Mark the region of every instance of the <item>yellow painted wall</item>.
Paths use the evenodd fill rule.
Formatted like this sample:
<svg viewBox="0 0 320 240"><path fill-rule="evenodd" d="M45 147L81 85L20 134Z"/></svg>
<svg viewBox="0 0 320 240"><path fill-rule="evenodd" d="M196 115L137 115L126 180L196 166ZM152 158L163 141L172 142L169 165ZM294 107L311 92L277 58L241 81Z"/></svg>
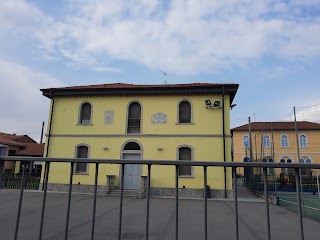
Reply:
<svg viewBox="0 0 320 240"><path fill-rule="evenodd" d="M296 135L295 131L274 131L274 159L276 163L280 162L280 159L286 156L293 160L294 163L298 163L297 145L296 140ZM307 157L311 159L313 163L320 163L320 131L304 131L302 130L297 132L299 137L302 134L306 136L308 144L306 148L299 148L301 158ZM245 149L242 145L243 137L245 135L249 135L249 133L245 131L233 131L234 157L234 162L242 162L244 157L246 156ZM258 160L262 158L262 156L271 156L271 147L263 149L263 155L261 155L261 137L262 133L257 131L252 131L253 158ZM283 134L287 135L289 144L288 148L281 147L281 137ZM270 135L270 145L272 141L272 131L264 131L264 134ZM237 172L243 174L243 170L239 168ZM277 169L276 172L280 174L280 169ZM248 150L248 157L250 157L250 154Z"/></svg>
<svg viewBox="0 0 320 240"><path fill-rule="evenodd" d="M143 159L150 160L177 160L177 147L181 145L190 145L194 150L194 161L223 161L223 145L221 137L189 137L173 136L177 134L222 134L222 109L206 109L204 100L209 99L213 102L217 100L221 100L222 96L212 95L206 96L190 96L184 97L180 96L124 97L101 97L55 98L51 134L124 134L120 137L76 137L72 136L66 137L50 137L50 143L48 157L74 158L75 154L75 146L82 143L90 146L90 158L105 159L119 159L121 155L121 149L124 143L130 140L137 140L143 147ZM132 100L141 102L142 108L142 122L141 126L142 132L141 136L135 137L125 136L126 128L127 106ZM175 187L175 168L167 166L152 166L151 187ZM70 163L51 163L50 168L49 183L69 183ZM177 124L178 104L182 99L187 99L192 103L193 115L193 124ZM203 188L203 167L194 167L194 178L179 178L179 187L194 188ZM90 101L93 107L92 116L92 125L77 125L79 106L84 101ZM208 183L212 189L224 189L224 179L223 168L208 168ZM117 175L116 184L118 183L119 165L109 165L100 164L98 185L106 185L106 175ZM94 176L95 166L91 163L88 175L74 175L74 184L94 184ZM230 134L229 96L225 96L225 124L226 134ZM152 115L159 112L167 114L167 124L152 124ZM114 120L112 125L104 125L104 114L105 110L114 110ZM226 160L231 162L231 138L226 138ZM231 189L232 185L230 168L227 170L227 188ZM149 137L144 134L171 134L171 137ZM143 166L142 175L147 175L147 167ZM158 147L163 147L162 151L158 151ZM108 146L108 151L102 148Z"/></svg>

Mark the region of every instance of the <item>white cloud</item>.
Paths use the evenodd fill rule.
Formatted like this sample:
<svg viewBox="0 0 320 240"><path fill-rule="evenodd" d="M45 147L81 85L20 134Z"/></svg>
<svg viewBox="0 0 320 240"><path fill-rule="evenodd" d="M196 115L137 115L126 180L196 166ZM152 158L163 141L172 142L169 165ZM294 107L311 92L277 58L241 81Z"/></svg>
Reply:
<svg viewBox="0 0 320 240"><path fill-rule="evenodd" d="M0 29L3 28L19 32L28 33L40 30L40 29L45 28L53 21L51 17L46 16L41 10L31 4L24 1L18 0L5 0L0 2Z"/></svg>
<svg viewBox="0 0 320 240"><path fill-rule="evenodd" d="M65 16L62 21L51 21L52 17L47 17L37 8L22 1L14 1L27 6L15 11L4 10L9 18L17 19L21 10L26 19L34 13L38 17L44 20L37 30L32 30L32 35L38 41L46 56L50 59L57 59L73 66L90 68L95 71L101 69L115 69L111 66L112 60L126 60L138 62L152 68L163 68L170 72L181 73L196 73L224 69L253 62L266 56L274 56L282 58L298 58L320 57L320 17L315 15L305 16L298 10L303 1L282 1L276 2L268 0L261 1L239 0L227 0L223 1L199 0L173 1L168 2L147 0L133 1L96 1L70 0ZM308 0L304 7L311 7L317 0ZM19 28L19 23L12 23Z"/></svg>
<svg viewBox="0 0 320 240"><path fill-rule="evenodd" d="M40 136L40 133L42 121L47 121L50 101L44 97L40 91L40 88L45 88L61 86L61 83L54 78L40 72L34 71L21 65L5 61L0 59L0 77L1 81L0 96L0 108L2 112L0 120L0 132L15 133L20 130L26 129L26 132L18 132L21 134L29 134L33 135L35 130L37 135L36 137ZM38 126L38 129L34 129L33 126Z"/></svg>

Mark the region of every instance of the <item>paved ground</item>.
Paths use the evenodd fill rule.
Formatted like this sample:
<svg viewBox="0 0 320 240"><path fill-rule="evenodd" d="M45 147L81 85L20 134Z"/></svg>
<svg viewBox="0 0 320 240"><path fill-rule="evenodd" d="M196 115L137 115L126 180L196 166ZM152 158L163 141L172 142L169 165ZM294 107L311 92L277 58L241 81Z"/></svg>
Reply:
<svg viewBox="0 0 320 240"><path fill-rule="evenodd" d="M259 199L247 199L239 203L240 239L248 240L259 239L267 239L265 211L265 204ZM208 205L208 239L235 239L234 202L222 200L209 200ZM150 232L149 239L174 239L175 225L175 199L165 199L151 198L150 203ZM65 221L68 195L63 193L48 193L43 234L43 239L50 240L57 240L64 239ZM181 200L179 202L179 240L192 240L203 239L203 209L204 203L200 200ZM69 230L69 239L85 240L90 239L93 199L92 195L73 194ZM95 239L117 239L118 233L119 199L99 196L97 202L96 226ZM38 238L43 192L25 192L20 222L19 239L33 240ZM146 204L146 199L124 199L122 239L144 239ZM298 216L280 207L270 205L272 239L286 240L300 239ZM0 190L0 239L8 240L13 239L18 203L19 191L13 190ZM304 219L305 239L316 240L320 239L320 223L309 219Z"/></svg>

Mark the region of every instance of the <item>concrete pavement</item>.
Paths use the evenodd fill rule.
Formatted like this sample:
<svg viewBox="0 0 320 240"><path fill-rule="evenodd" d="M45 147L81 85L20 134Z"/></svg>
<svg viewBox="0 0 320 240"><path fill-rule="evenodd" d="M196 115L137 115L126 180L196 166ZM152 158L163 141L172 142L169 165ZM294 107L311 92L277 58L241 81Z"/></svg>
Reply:
<svg viewBox="0 0 320 240"><path fill-rule="evenodd" d="M261 199L243 199L239 204L239 217L240 239L248 240L259 239L257 240L267 239L267 233L265 211L265 206ZM150 216L149 239L154 240L175 239L175 199L168 199L150 198ZM218 200L209 200L208 205L208 239L235 239L234 203L230 201ZM183 240L204 239L204 234L204 202L200 200L193 200L179 199L179 239ZM49 193L47 197L43 235L42 239L51 240L57 240L64 239L66 220L67 201L68 195L64 193ZM91 234L93 195L73 194L71 207L69 229L69 239L90 239ZM95 239L118 239L119 203L119 198L97 196L97 204L95 234ZM18 239L34 240L38 239L43 192L26 192L23 200ZM123 199L123 216L122 239L145 239L146 199ZM274 205L270 205L271 229L271 239L288 240L300 239L298 216L296 214ZM0 239L13 239L18 206L19 190L0 190ZM315 240L320 238L320 223L309 219L304 219L305 239Z"/></svg>

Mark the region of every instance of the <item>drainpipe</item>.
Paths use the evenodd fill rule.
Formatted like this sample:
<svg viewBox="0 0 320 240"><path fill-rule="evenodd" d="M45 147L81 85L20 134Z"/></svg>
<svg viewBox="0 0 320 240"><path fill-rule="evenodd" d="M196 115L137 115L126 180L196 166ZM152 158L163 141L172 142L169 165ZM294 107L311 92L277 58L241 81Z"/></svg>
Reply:
<svg viewBox="0 0 320 240"><path fill-rule="evenodd" d="M226 161L226 152L225 135L225 104L224 100L225 96L225 87L223 86L222 104L222 118L223 136L223 159L225 163ZM226 167L224 167L224 198L227 198L227 182L226 171Z"/></svg>
<svg viewBox="0 0 320 240"><path fill-rule="evenodd" d="M48 157L49 146L50 144L50 139L52 124L53 114L54 104L54 100L52 90L51 90L50 94L50 98L52 101L50 115L50 120L48 124L49 124L49 128L47 138L48 136L46 148L46 152L45 157ZM45 168L44 173L42 185L42 192L44 189L44 182L46 177L45 175L46 169L46 165L45 163Z"/></svg>

